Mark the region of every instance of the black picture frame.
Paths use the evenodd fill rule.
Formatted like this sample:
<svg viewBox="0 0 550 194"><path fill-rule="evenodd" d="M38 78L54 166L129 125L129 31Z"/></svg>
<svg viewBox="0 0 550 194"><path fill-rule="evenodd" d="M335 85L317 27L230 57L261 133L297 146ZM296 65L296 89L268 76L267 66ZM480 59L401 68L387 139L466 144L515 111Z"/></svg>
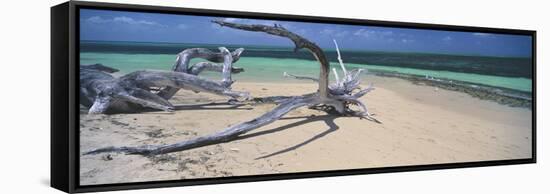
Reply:
<svg viewBox="0 0 550 194"><path fill-rule="evenodd" d="M477 27L385 21L295 15L217 10L168 7L122 4L70 1L51 8L51 186L68 193L152 188L180 186L259 181L336 176L383 173L394 172L476 167L536 163L536 31L526 30ZM79 175L79 108L78 104L79 98L77 87L79 83L78 75L79 33L79 11L82 8L162 13L231 17L240 17L258 19L270 19L307 22L361 25L454 31L528 35L532 37L532 67L533 71L532 110L532 158L522 159L486 161L444 164L436 164L345 170L260 175L184 180L161 181L81 186L78 179Z"/></svg>

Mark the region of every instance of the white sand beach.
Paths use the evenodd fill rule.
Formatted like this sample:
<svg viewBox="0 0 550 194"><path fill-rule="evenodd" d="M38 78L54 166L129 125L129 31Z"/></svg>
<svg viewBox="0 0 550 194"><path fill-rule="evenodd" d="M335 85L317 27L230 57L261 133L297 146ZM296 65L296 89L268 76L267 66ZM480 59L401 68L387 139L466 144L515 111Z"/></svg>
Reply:
<svg viewBox="0 0 550 194"><path fill-rule="evenodd" d="M429 86L415 85L408 81L396 78L369 76L365 81L374 83L375 90L361 98L382 124L354 117L341 117L329 116L322 112L301 108L291 112L278 121L252 131L236 141L151 157L111 153L80 156L80 184L85 185L232 176L346 169L464 162L528 158L532 156L531 143L532 125L531 110L524 108L514 108L486 100L481 100L462 93L444 90ZM250 120L272 109L276 105L248 105L235 107L226 104L227 98L203 93L196 93L182 90L170 101L179 108L174 113L152 112L136 114L93 115L81 113L80 152L107 146L136 146L150 144L169 144L216 132L231 125ZM266 83L236 82L232 89L249 91L256 97L278 95L299 95L316 91L316 84L305 81L294 83ZM213 102L218 104L198 106Z"/></svg>

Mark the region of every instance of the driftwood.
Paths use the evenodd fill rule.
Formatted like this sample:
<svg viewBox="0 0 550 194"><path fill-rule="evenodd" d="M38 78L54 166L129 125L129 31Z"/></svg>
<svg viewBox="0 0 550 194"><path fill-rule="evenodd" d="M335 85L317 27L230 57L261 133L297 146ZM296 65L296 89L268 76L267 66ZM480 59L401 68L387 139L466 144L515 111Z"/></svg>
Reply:
<svg viewBox="0 0 550 194"><path fill-rule="evenodd" d="M205 92L227 96L233 99L242 98L248 99L249 95L245 92L232 91L230 86L233 82L231 75L232 72L239 72L243 70L238 68L232 69L232 63L237 60L232 57L235 56L238 58L243 49L239 49L232 54L225 47L220 47L220 53L211 53L203 54L199 57L214 61L222 61L223 65L204 62L195 67L194 74L182 72L156 71L148 70L132 72L121 77L116 78L110 74L119 70L98 64L80 66L80 103L89 108L89 113L139 112L145 109L151 109L167 111L173 111L174 107L171 103L166 100L174 95L162 96L151 92L151 88L164 88L164 90L173 90L186 89L201 92ZM210 80L197 76L203 70L222 71L222 81L217 81ZM193 49L205 51L202 49Z"/></svg>
<svg viewBox="0 0 550 194"><path fill-rule="evenodd" d="M342 62L336 41L335 45L337 49L339 61L343 72L343 76L341 80L334 69L336 82L328 86L329 62L322 49L315 44L300 36L291 32L279 25L272 26L262 25L251 25L231 23L219 20L213 22L222 26L243 30L262 32L278 36L289 38L295 45L295 51L301 49L305 49L309 50L320 64L321 68L319 78L310 78L302 76L296 76L285 73L285 75L301 79L308 79L319 83L319 88L317 92L312 93L299 96L280 96L257 99L258 101L278 104L274 109L252 120L231 126L216 133L209 135L173 144L163 145L148 145L136 147L107 147L88 151L83 154L94 154L106 152L119 152L129 154L154 155L175 152L234 140L243 134L276 121L289 112L295 109L306 106L311 108L345 116L356 116L380 123L377 119L373 118L363 103L358 99L373 89L372 85L364 89L360 89L360 75L363 69L355 69L348 72ZM353 105L359 106L359 110L352 110Z"/></svg>
<svg viewBox="0 0 550 194"><path fill-rule="evenodd" d="M235 63L239 60L240 56L244 49L242 48L237 49L232 52L231 51L231 55L226 55L222 53L216 53L204 48L190 48L192 49L187 49L181 52L177 55L176 61L172 69L173 71L178 72L186 73L194 75L198 75L205 70L221 72L223 73L224 69L224 66L216 63L220 63L226 61L231 61L231 63ZM169 99L175 95L180 88L167 87L160 90L157 95L165 99ZM189 64L192 58L202 58L215 63L204 62L200 62L191 66ZM232 73L239 73L245 70L241 68L237 68L230 66L229 67ZM228 74L230 79L231 74Z"/></svg>

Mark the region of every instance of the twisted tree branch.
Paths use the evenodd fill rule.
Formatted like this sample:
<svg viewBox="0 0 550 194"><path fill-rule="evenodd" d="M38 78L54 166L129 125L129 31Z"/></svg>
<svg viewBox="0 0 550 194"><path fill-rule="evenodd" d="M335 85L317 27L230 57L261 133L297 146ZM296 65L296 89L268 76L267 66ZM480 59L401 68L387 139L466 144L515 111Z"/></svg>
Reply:
<svg viewBox="0 0 550 194"><path fill-rule="evenodd" d="M226 54L219 52L217 53L205 48L189 48L191 49L186 49L178 54L176 58L176 61L172 69L173 71L178 72L186 73L194 75L198 75L200 73L204 70L212 70L222 72L224 67L223 65L207 63L200 63L190 66L189 64L192 59L196 58L200 58L205 59L211 62L218 63L224 62ZM165 87L160 90L157 94L158 95L165 99L169 99L175 95L179 90L179 88ZM243 48L239 48L230 53L231 58L230 62L233 63L237 62L240 58L240 56L244 50ZM233 72L237 73L241 72L242 68L236 68L230 67Z"/></svg>
<svg viewBox="0 0 550 194"><path fill-rule="evenodd" d="M190 149L203 146L235 140L242 134L266 125L275 121L294 109L305 106L312 107L316 109L338 114L352 116L356 116L364 118L380 123L377 119L373 118L364 104L357 99L361 97L373 89L371 86L356 93L352 93L359 88L361 69L355 69L349 72L345 68L340 56L340 52L337 50L341 66L344 73L344 77L330 87L328 87L328 70L329 64L322 50L313 43L289 31L278 25L273 26L236 24L220 21L212 21L223 26L250 31L257 31L289 38L294 42L296 46L295 50L302 48L309 49L321 64L321 72L319 78L319 91L315 93L307 94L300 96L284 96L268 97L261 100L278 103L277 107L255 119L232 126L213 134L188 140L166 145L158 145L154 146L148 145L137 147L108 147L88 151L83 154L94 154L106 152L120 152L130 154L153 155L158 154L162 154ZM351 105L355 105L360 107L361 111L355 111L351 109ZM224 76L222 83L227 83L228 79ZM224 75L230 70L224 67ZM225 57L226 62L231 57ZM222 49L222 53L228 53ZM313 78L304 78L307 79L316 80ZM335 46L338 47L335 40Z"/></svg>
<svg viewBox="0 0 550 194"><path fill-rule="evenodd" d="M280 25L269 26L265 25L256 25L238 24L234 23L226 22L222 20L215 20L211 22L227 27L248 31L262 32L277 36L284 37L290 39L294 43L295 47L295 52L301 49L306 49L312 53L316 60L320 63L319 86L319 94L320 98L324 100L328 97L328 82L329 66L330 64L322 49L314 43L294 33L289 31Z"/></svg>

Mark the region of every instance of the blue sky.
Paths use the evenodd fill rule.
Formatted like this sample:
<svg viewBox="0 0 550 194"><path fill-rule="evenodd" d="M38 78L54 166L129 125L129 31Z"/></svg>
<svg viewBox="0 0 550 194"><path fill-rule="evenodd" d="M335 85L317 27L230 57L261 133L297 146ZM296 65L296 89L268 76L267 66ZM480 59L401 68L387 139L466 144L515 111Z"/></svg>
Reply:
<svg viewBox="0 0 550 194"><path fill-rule="evenodd" d="M531 57L531 36L445 31L364 26L294 22L230 18L220 18L201 16L194 16L133 12L82 9L80 16L81 29L80 34L81 40L124 41L154 42L193 43L226 44L244 44L282 46L293 46L289 40L258 32L249 32L222 27L209 22L214 19L223 19L236 23L259 24L272 25L276 23L316 43L323 48L334 49L332 39L337 40L341 50L349 49L383 51L441 53L471 55L504 56L510 56Z"/></svg>

